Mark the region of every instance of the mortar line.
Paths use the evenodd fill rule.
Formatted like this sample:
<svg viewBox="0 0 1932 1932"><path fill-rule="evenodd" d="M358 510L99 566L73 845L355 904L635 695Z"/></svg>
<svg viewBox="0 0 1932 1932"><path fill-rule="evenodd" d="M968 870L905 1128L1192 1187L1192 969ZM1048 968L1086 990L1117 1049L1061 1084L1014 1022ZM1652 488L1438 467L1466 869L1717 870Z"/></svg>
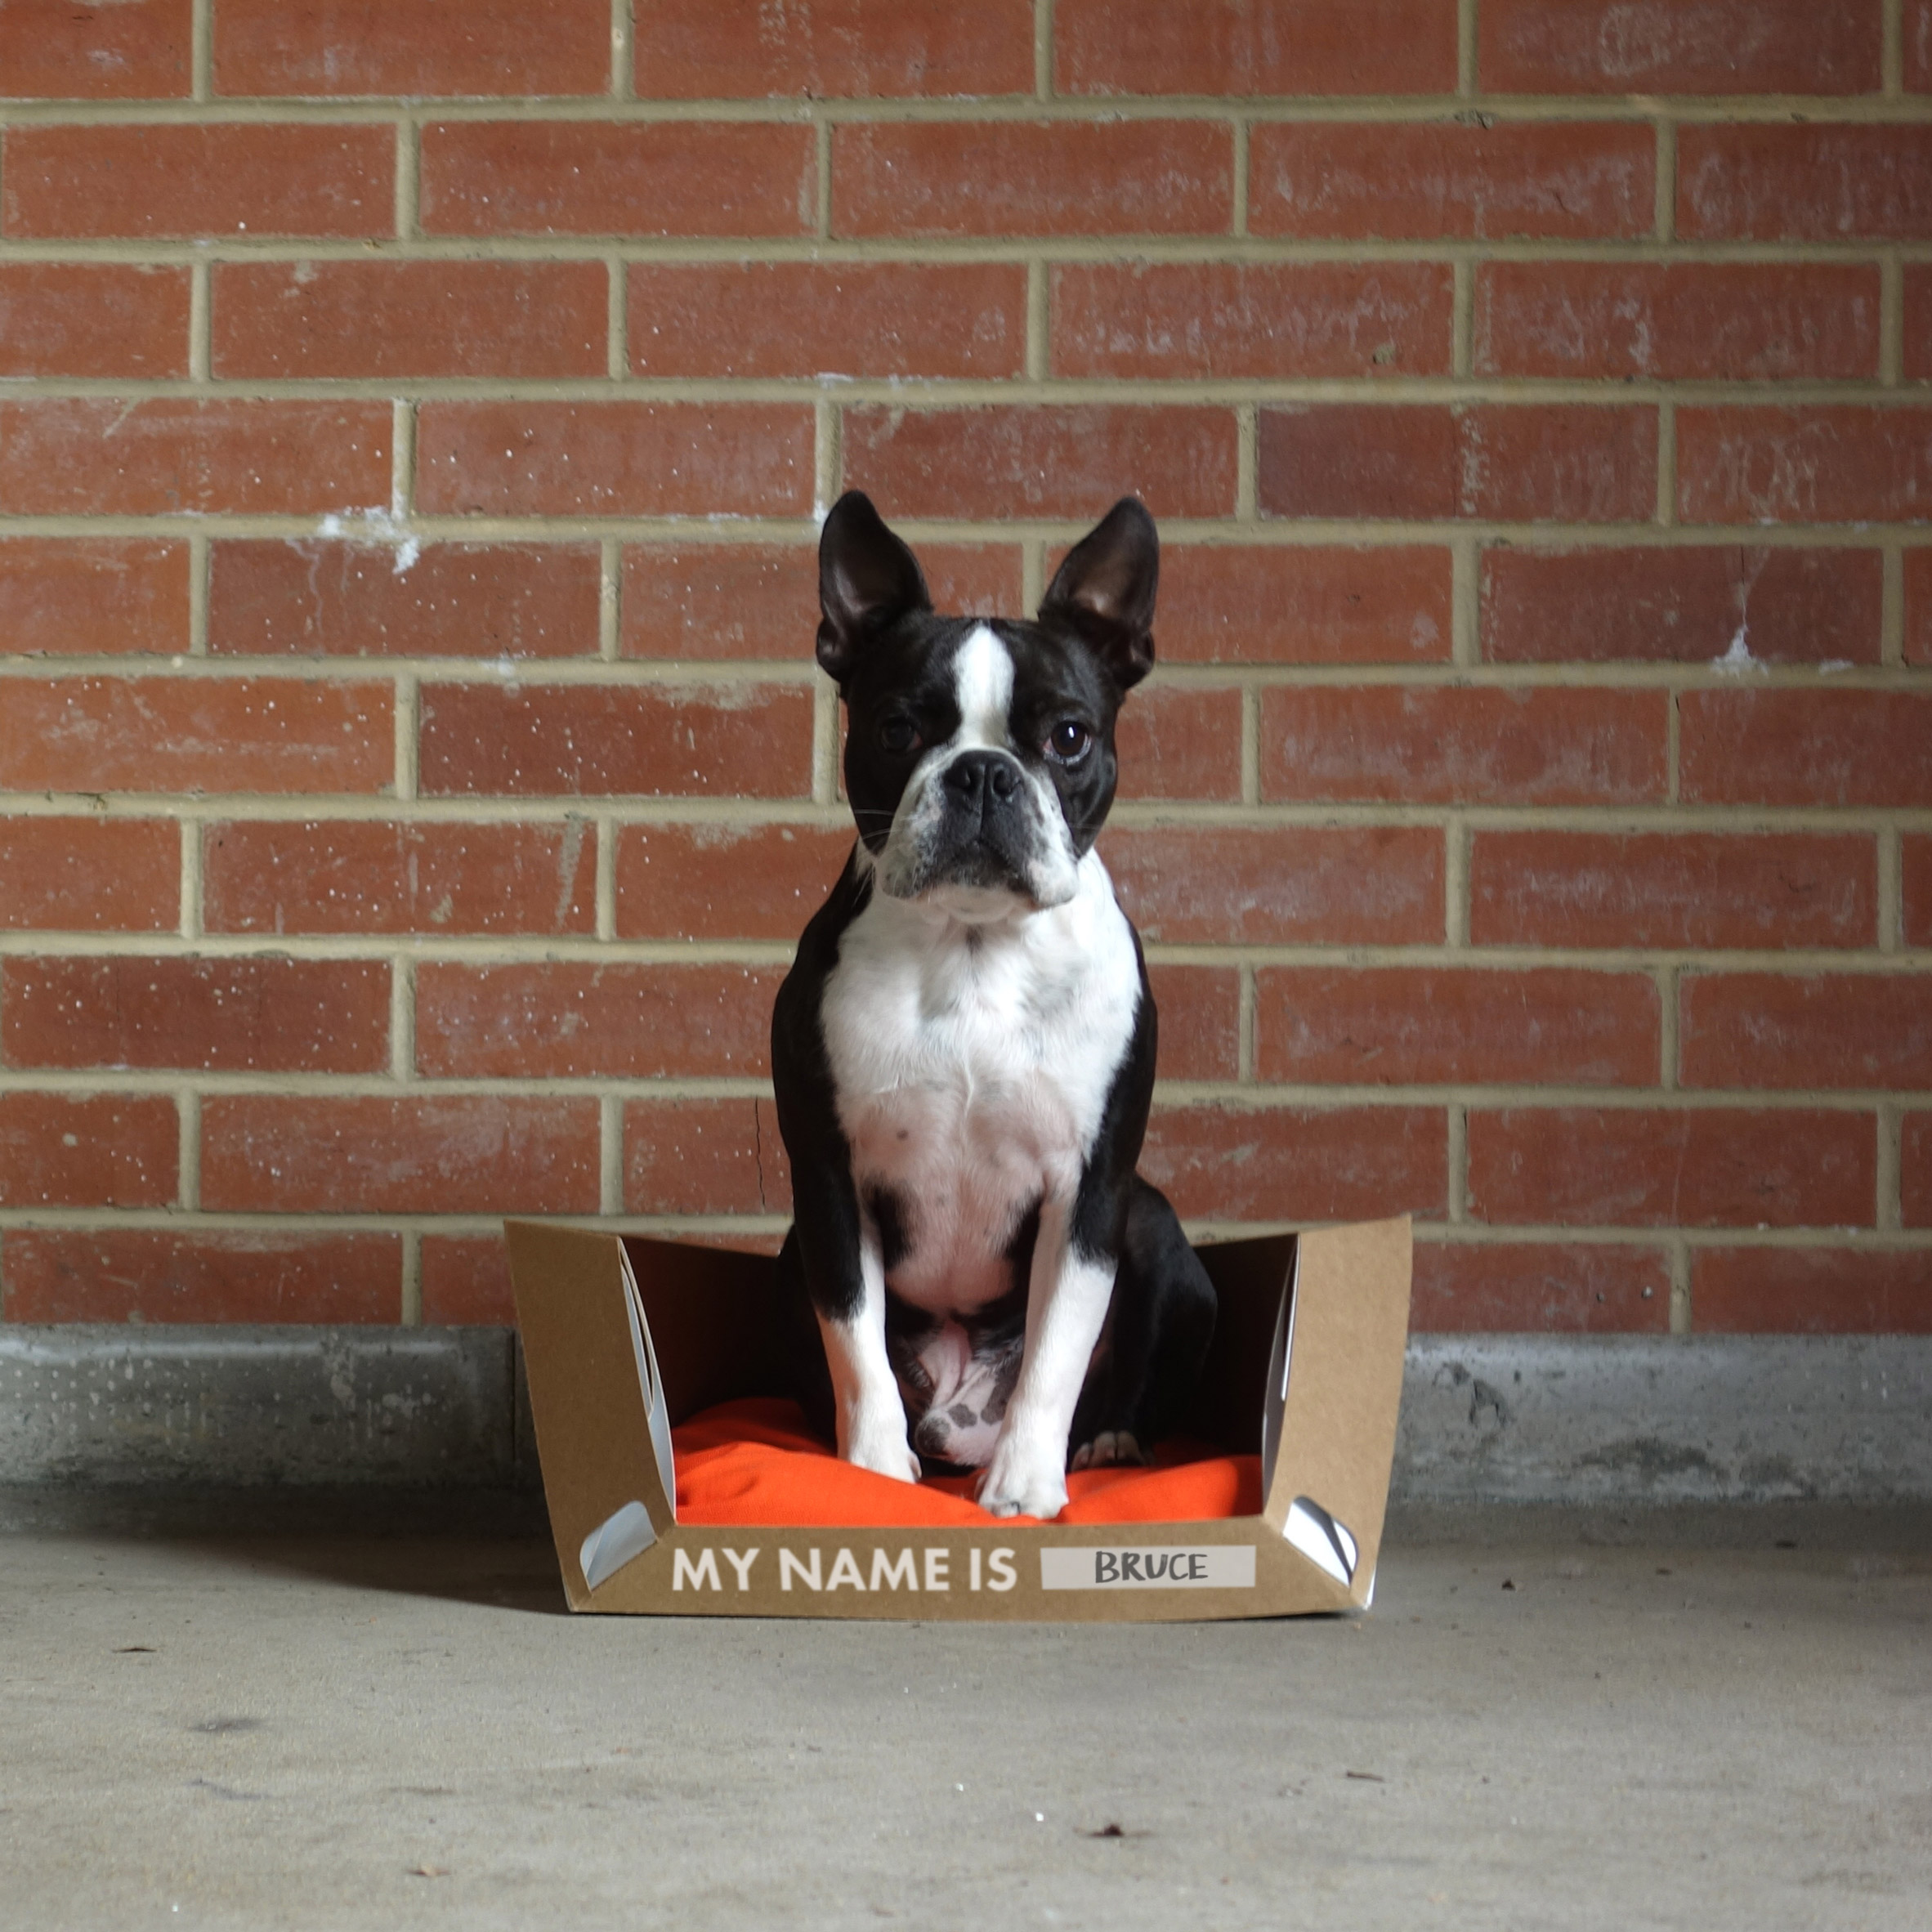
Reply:
<svg viewBox="0 0 1932 1932"><path fill-rule="evenodd" d="M1235 405L1237 470L1233 517L1237 524L1251 525L1258 521L1259 407L1250 400Z"/></svg>
<svg viewBox="0 0 1932 1932"><path fill-rule="evenodd" d="M610 92L614 100L628 101L635 98L635 31L633 0L612 0L612 67Z"/></svg>
<svg viewBox="0 0 1932 1932"><path fill-rule="evenodd" d="M1905 621L1904 557L1900 547L1888 543L1882 553L1880 661L1883 668L1903 668L1904 663Z"/></svg>
<svg viewBox="0 0 1932 1932"><path fill-rule="evenodd" d="M415 418L414 405L408 399L398 396L391 402L391 516L397 519L408 519L414 500L415 449Z"/></svg>
<svg viewBox="0 0 1932 1932"><path fill-rule="evenodd" d="M1676 405L1666 400L1657 404L1657 494L1655 518L1658 525L1670 528L1676 524L1675 503L1677 487Z"/></svg>
<svg viewBox="0 0 1932 1932"><path fill-rule="evenodd" d="M1034 36L1034 98L1039 101L1050 101L1053 97L1053 60L1054 26L1053 0L1034 0L1033 25Z"/></svg>
<svg viewBox="0 0 1932 1932"><path fill-rule="evenodd" d="M184 818L178 821L181 829L179 915L178 928L181 938L191 943L202 937L203 921L203 824L199 821Z"/></svg>
<svg viewBox="0 0 1932 1932"><path fill-rule="evenodd" d="M212 546L207 533L198 529L190 534L187 548L187 584L188 656L206 660L209 652L209 584L212 566Z"/></svg>
<svg viewBox="0 0 1932 1932"><path fill-rule="evenodd" d="M607 276L607 373L612 381L624 381L628 376L628 267L622 257L613 254L604 257Z"/></svg>
<svg viewBox="0 0 1932 1932"><path fill-rule="evenodd" d="M614 941L617 936L616 859L619 834L619 822L609 814L601 814L593 821L597 839L594 878L594 928L596 939L605 943Z"/></svg>
<svg viewBox="0 0 1932 1932"><path fill-rule="evenodd" d="M190 307L188 322L188 378L192 383L204 384L211 380L211 266L204 258L191 263L190 270Z"/></svg>
<svg viewBox="0 0 1932 1932"><path fill-rule="evenodd" d="M181 1086L175 1093L177 1116L177 1202L181 1212L199 1212L200 1207L202 1121L201 1095L193 1086Z"/></svg>
<svg viewBox="0 0 1932 1932"><path fill-rule="evenodd" d="M821 111L815 114L815 162L816 177L815 183L813 234L821 241L830 239L833 234L833 141L832 122Z"/></svg>
<svg viewBox="0 0 1932 1932"><path fill-rule="evenodd" d="M1447 1108L1447 1218L1451 1224L1465 1223L1469 1219L1468 1161L1468 1109L1466 1104L1452 1101Z"/></svg>
<svg viewBox="0 0 1932 1932"><path fill-rule="evenodd" d="M1675 1336L1687 1337L1694 1332L1690 1247L1679 1233L1666 1242L1670 1272L1669 1332Z"/></svg>
<svg viewBox="0 0 1932 1932"><path fill-rule="evenodd" d="M599 602L597 661L604 665L616 663L621 657L623 547L619 539L606 536L599 543Z"/></svg>
<svg viewBox="0 0 1932 1932"><path fill-rule="evenodd" d="M842 420L839 405L821 393L814 407L814 491L812 514L813 525L822 527L825 517L841 492L842 443Z"/></svg>
<svg viewBox="0 0 1932 1932"><path fill-rule="evenodd" d="M414 1002L416 962L413 954L405 950L391 955L391 1080L406 1086L414 1085L415 1049Z"/></svg>
<svg viewBox="0 0 1932 1932"><path fill-rule="evenodd" d="M395 680L393 702L394 760L393 803L407 804L417 800L419 787L419 753L422 704L420 678L405 673Z"/></svg>
<svg viewBox="0 0 1932 1932"><path fill-rule="evenodd" d="M1022 604L1023 610L1030 616L1036 613L1047 584L1046 562L1048 550L1046 539L1030 537L1021 544L1022 570Z"/></svg>
<svg viewBox="0 0 1932 1932"><path fill-rule="evenodd" d="M1257 986L1254 967L1243 964L1237 973L1237 1083L1243 1086L1252 1085L1255 1080L1257 1029Z"/></svg>
<svg viewBox="0 0 1932 1932"><path fill-rule="evenodd" d="M414 1228L400 1230L400 1254L401 1273L399 1325L405 1328L423 1326L422 1232Z"/></svg>
<svg viewBox="0 0 1932 1932"><path fill-rule="evenodd" d="M1674 807L1681 807L1681 717L1678 691L1675 689L1666 691L1666 803Z"/></svg>
<svg viewBox="0 0 1932 1932"><path fill-rule="evenodd" d="M1457 22L1457 96L1465 100L1474 98L1479 89L1478 0L1459 0Z"/></svg>
<svg viewBox="0 0 1932 1932"><path fill-rule="evenodd" d="M1250 125L1246 115L1237 114L1232 121L1232 140L1231 167L1232 171L1230 233L1235 238L1246 237L1249 230L1250 158Z"/></svg>
<svg viewBox="0 0 1932 1932"><path fill-rule="evenodd" d="M1451 560L1451 668L1464 669L1478 667L1481 662L1481 545L1478 539L1460 534L1449 544Z"/></svg>
<svg viewBox="0 0 1932 1932"><path fill-rule="evenodd" d="M1655 977L1658 991L1660 1093L1674 1095L1679 1089L1680 1030L1680 973L1675 966L1666 966L1659 969Z"/></svg>
<svg viewBox="0 0 1932 1932"><path fill-rule="evenodd" d="M1460 813L1451 812L1443 827L1444 945L1451 951L1467 950L1470 942L1470 828Z"/></svg>
<svg viewBox="0 0 1932 1932"><path fill-rule="evenodd" d="M1656 241L1668 244L1675 239L1675 217L1677 188L1677 121L1667 114L1656 123L1654 226Z"/></svg>
<svg viewBox="0 0 1932 1932"><path fill-rule="evenodd" d="M193 0L190 18L191 102L197 105L210 103L212 96L212 0Z"/></svg>
<svg viewBox="0 0 1932 1932"><path fill-rule="evenodd" d="M813 686L812 773L813 803L830 808L838 803L839 757L839 695L836 686L821 673L816 677Z"/></svg>
<svg viewBox="0 0 1932 1932"><path fill-rule="evenodd" d="M615 1093L605 1093L599 1096L600 1132L600 1214L608 1217L624 1214L623 1161L623 1100Z"/></svg>
<svg viewBox="0 0 1932 1932"><path fill-rule="evenodd" d="M1885 825L1879 830L1876 841L1876 914L1878 924L1877 950L1883 955L1894 955L1903 950L1903 873L1902 839L1897 825Z"/></svg>
<svg viewBox="0 0 1932 1932"><path fill-rule="evenodd" d="M420 159L421 123L414 115L407 115L395 124L396 163L394 213L396 237L401 240L414 239L420 236Z"/></svg>
<svg viewBox="0 0 1932 1932"><path fill-rule="evenodd" d="M1467 379L1472 374L1476 267L1473 257L1465 250L1457 252L1452 261L1451 354L1451 368L1453 377Z"/></svg>
<svg viewBox="0 0 1932 1932"><path fill-rule="evenodd" d="M1049 379L1051 364L1050 265L1042 257L1035 254L1027 261L1027 277L1024 367L1027 380L1036 382Z"/></svg>
<svg viewBox="0 0 1932 1932"><path fill-rule="evenodd" d="M1886 388L1897 388L1903 381L1903 282L1902 261L1897 249L1887 249L1879 259L1881 285L1879 316L1878 380Z"/></svg>
<svg viewBox="0 0 1932 1932"><path fill-rule="evenodd" d="M1260 769L1262 731L1260 691L1251 681L1241 686L1240 760L1240 793L1243 803L1258 806L1261 801Z"/></svg>
<svg viewBox="0 0 1932 1932"><path fill-rule="evenodd" d="M1881 1232L1897 1232L1903 1231L1902 1185L1903 1111L1895 1104L1884 1103L1876 1109L1876 1156L1875 1167L1875 1231Z"/></svg>
<svg viewBox="0 0 1932 1932"><path fill-rule="evenodd" d="M1903 95L1903 0L1882 0L1881 93L1887 100L1896 100Z"/></svg>

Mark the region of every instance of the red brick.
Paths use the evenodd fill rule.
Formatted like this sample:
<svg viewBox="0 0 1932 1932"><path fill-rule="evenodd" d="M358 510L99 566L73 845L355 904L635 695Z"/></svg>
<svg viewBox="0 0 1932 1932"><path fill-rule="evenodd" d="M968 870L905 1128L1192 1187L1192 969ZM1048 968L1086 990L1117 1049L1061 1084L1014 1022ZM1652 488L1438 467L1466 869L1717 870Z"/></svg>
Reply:
<svg viewBox="0 0 1932 1932"><path fill-rule="evenodd" d="M659 1215L785 1214L791 1210L791 1173L771 1100L764 1097L630 1102L624 1112L624 1202L628 1213Z"/></svg>
<svg viewBox="0 0 1932 1932"><path fill-rule="evenodd" d="M1444 936L1442 841L1438 832L1424 828L1268 827L1113 828L1100 844L1123 904L1148 941L1169 944L1440 944Z"/></svg>
<svg viewBox="0 0 1932 1932"><path fill-rule="evenodd" d="M833 129L832 232L838 236L949 237L1228 233L1233 206L1232 132L1219 122L1141 120L1102 122L938 122L847 123Z"/></svg>
<svg viewBox="0 0 1932 1932"><path fill-rule="evenodd" d="M1932 0L1904 0L1903 27L1904 82L1907 88L1918 92L1932 91Z"/></svg>
<svg viewBox="0 0 1932 1932"><path fill-rule="evenodd" d="M1258 1070L1262 1080L1388 1085L1552 1082L1587 1085L1653 1085L1659 1069L1660 1012L1657 986L1647 975L1564 969L1298 968L1265 968L1257 975Z"/></svg>
<svg viewBox="0 0 1932 1932"><path fill-rule="evenodd" d="M1595 689L1494 689L1325 686L1270 689L1262 695L1261 782L1264 798L1545 804L1634 803L1662 800L1666 782L1666 699L1656 691Z"/></svg>
<svg viewBox="0 0 1932 1932"><path fill-rule="evenodd" d="M812 233L816 204L816 161L812 131L805 126L767 123L519 122L432 123L422 132L420 219L426 233L477 235L512 234L786 236Z"/></svg>
<svg viewBox="0 0 1932 1932"><path fill-rule="evenodd" d="M1150 990L1158 1018L1158 1077L1167 1081L1233 1081L1238 1077L1240 1051L1240 991L1238 971L1230 968L1156 963L1148 968Z"/></svg>
<svg viewBox="0 0 1932 1932"><path fill-rule="evenodd" d="M12 655L92 655L185 652L188 643L188 546L185 543L136 539L18 538L0 545L0 636Z"/></svg>
<svg viewBox="0 0 1932 1932"><path fill-rule="evenodd" d="M626 826L619 834L615 870L616 929L619 938L795 940L825 899L842 873L856 839L852 827L665 824Z"/></svg>
<svg viewBox="0 0 1932 1932"><path fill-rule="evenodd" d="M343 821L211 823L203 836L203 920L210 932L479 934L594 932L597 839L586 821L575 818L563 825Z"/></svg>
<svg viewBox="0 0 1932 1932"><path fill-rule="evenodd" d="M1146 798L1236 800L1241 796L1241 693L1238 689L1209 689L1159 684L1138 688L1116 721L1116 743L1120 767L1119 798L1129 800Z"/></svg>
<svg viewBox="0 0 1932 1932"><path fill-rule="evenodd" d="M1518 1108L1470 1111L1468 1120L1469 1212L1491 1223L1657 1227L1872 1226L1876 1205L1876 1122L1872 1114L1821 1110Z"/></svg>
<svg viewBox="0 0 1932 1932"><path fill-rule="evenodd" d="M1179 7L1169 0L1058 0L1053 16L1056 89L1068 94L1205 95L1233 96L1454 92L1458 75L1455 10L1435 0L1199 0Z"/></svg>
<svg viewBox="0 0 1932 1932"><path fill-rule="evenodd" d="M0 1018L0 1058L8 1067L194 1069L221 1072L266 1071L366 1073L384 1071L388 1062L390 974L387 964L367 960L295 960L277 955L217 959L193 957L15 958L0 965L6 1010Z"/></svg>
<svg viewBox="0 0 1932 1932"><path fill-rule="evenodd" d="M1908 1227L1932 1227L1932 1113L1907 1114L1903 1123L1901 1194L1903 1223Z"/></svg>
<svg viewBox="0 0 1932 1932"><path fill-rule="evenodd" d="M1488 661L1596 663L1630 660L1706 664L1727 657L1741 634L1752 658L1762 663L1876 664L1881 652L1883 562L1879 551L1722 546L1528 549L1505 545L1485 551L1482 570L1483 651Z"/></svg>
<svg viewBox="0 0 1932 1932"><path fill-rule="evenodd" d="M1932 803L1932 693L1793 689L1686 691L1679 695L1679 795L1688 803L1922 807Z"/></svg>
<svg viewBox="0 0 1932 1932"><path fill-rule="evenodd" d="M1415 1250L1411 1325L1415 1333L1478 1332L1587 1333L1668 1332L1670 1279L1668 1258L1660 1248L1624 1245L1490 1244L1424 1241Z"/></svg>
<svg viewBox="0 0 1932 1932"><path fill-rule="evenodd" d="M1447 548L1303 546L1240 548L1183 543L1163 547L1160 605L1156 622L1159 654L1165 661L1275 664L1447 662L1451 649L1451 562Z"/></svg>
<svg viewBox="0 0 1932 1932"><path fill-rule="evenodd" d="M1904 615L1905 623L1904 655L1907 663L1932 665L1932 548L1913 548L1905 551L1903 561Z"/></svg>
<svg viewBox="0 0 1932 1932"><path fill-rule="evenodd" d="M803 516L811 508L814 462L812 415L808 408L765 404L473 402L425 403L419 414L418 503L424 513L511 516Z"/></svg>
<svg viewBox="0 0 1932 1932"><path fill-rule="evenodd" d="M186 97L192 89L192 0L123 0L116 5L77 7L69 0L16 0L0 10L0 98L116 99Z"/></svg>
<svg viewBox="0 0 1932 1932"><path fill-rule="evenodd" d="M391 411L387 405L283 400L204 401L183 397L137 400L72 397L0 401L0 513L19 516L165 516L190 514L308 514L388 499Z"/></svg>
<svg viewBox="0 0 1932 1932"><path fill-rule="evenodd" d="M10 682L0 718L0 788L54 791L373 793L391 784L395 758L390 686L270 678L71 678Z"/></svg>
<svg viewBox="0 0 1932 1932"><path fill-rule="evenodd" d="M1441 1107L1259 1108L1197 1105L1156 1107L1152 1116L1140 1171L1169 1196L1178 1212L1192 1219L1358 1222L1402 1213L1441 1214L1447 1202L1447 1125Z"/></svg>
<svg viewBox="0 0 1932 1932"><path fill-rule="evenodd" d="M809 654L818 617L816 550L801 544L706 544L627 547L623 556L622 651L628 658L803 661ZM1022 605L1022 555L1015 545L919 544L919 555L936 608L959 615L1017 614Z"/></svg>
<svg viewBox="0 0 1932 1932"><path fill-rule="evenodd" d="M1694 974L1686 976L1681 987L1680 1067L1685 1085L1704 1088L1932 1089L1932 976L1900 974L1778 975L1778 973Z"/></svg>
<svg viewBox="0 0 1932 1932"><path fill-rule="evenodd" d="M1932 127L1920 124L1829 124L1766 122L1683 126L1679 132L1676 233L1680 240L1834 241L1856 239L1921 240L1932 230Z"/></svg>
<svg viewBox="0 0 1932 1932"><path fill-rule="evenodd" d="M10 237L186 237L201 235L360 237L395 233L395 136L388 127L232 123L212 124L16 125L5 129L0 230Z"/></svg>
<svg viewBox="0 0 1932 1932"><path fill-rule="evenodd" d="M1447 374L1449 369L1454 277L1447 265L1431 263L1246 265L1245 264L1061 265L1052 271L1052 369L1059 376L1164 379Z"/></svg>
<svg viewBox="0 0 1932 1932"><path fill-rule="evenodd" d="M1479 85L1486 91L1554 94L1851 94L1876 91L1881 84L1882 34L1877 0L1822 7L1806 0L1486 0L1480 14Z"/></svg>
<svg viewBox="0 0 1932 1932"><path fill-rule="evenodd" d="M392 544L298 539L219 541L212 545L208 605L209 650L216 654L490 658L548 658L595 655L599 640L600 558L594 544L494 545L433 543L421 546L414 558Z"/></svg>
<svg viewBox="0 0 1932 1932"><path fill-rule="evenodd" d="M1908 946L1932 947L1932 838L1907 835L1902 842L1903 905L1903 939Z"/></svg>
<svg viewBox="0 0 1932 1932"><path fill-rule="evenodd" d="M806 4L762 8L755 16L700 0L656 0L636 11L636 92L649 99L805 96L979 96L1033 92L1033 9L1028 0L982 0L966 7L943 0L806 0Z"/></svg>
<svg viewBox="0 0 1932 1932"><path fill-rule="evenodd" d="M393 1323L400 1317L401 1243L399 1236L382 1233L261 1232L178 1233L165 1230L7 1230L0 1252L6 1317L10 1322Z"/></svg>
<svg viewBox="0 0 1932 1932"><path fill-rule="evenodd" d="M517 1315L506 1245L502 1236L453 1237L425 1235L420 1246L421 1319L427 1325L460 1325L517 1326Z"/></svg>
<svg viewBox="0 0 1932 1932"><path fill-rule="evenodd" d="M1693 1327L1699 1333L1932 1334L1932 1251L1843 1249L1753 1247L1698 1249L1693 1255L1692 1300Z"/></svg>
<svg viewBox="0 0 1932 1932"><path fill-rule="evenodd" d="M527 0L467 0L457 8L441 0L307 0L297 7L280 0L221 0L213 11L212 77L217 95L267 96L602 95L608 91L610 73L610 14L605 0L547 0L535 17Z"/></svg>
<svg viewBox="0 0 1932 1932"><path fill-rule="evenodd" d="M188 365L189 273L186 270L114 264L0 263L0 377L146 378L186 376Z"/></svg>
<svg viewBox="0 0 1932 1932"><path fill-rule="evenodd" d="M172 930L179 922L181 836L178 826L167 821L93 817L0 817L0 929L103 932Z"/></svg>
<svg viewBox="0 0 1932 1932"><path fill-rule="evenodd" d="M1447 121L1401 123L1293 123L1257 125L1251 136L1250 226L1253 233L1319 238L1460 239L1644 237L1653 230L1655 141L1648 125Z"/></svg>
<svg viewBox="0 0 1932 1932"><path fill-rule="evenodd" d="M1853 522L1932 520L1932 409L1844 406L1684 408L1677 414L1679 516L1691 523Z"/></svg>
<svg viewBox="0 0 1932 1932"><path fill-rule="evenodd" d="M1880 284L1875 266L1513 262L1486 263L1478 269L1474 311L1474 365L1478 373L1530 377L1720 381L1873 378L1877 374Z"/></svg>
<svg viewBox="0 0 1932 1932"><path fill-rule="evenodd" d="M218 378L284 379L478 377L546 378L604 375L607 368L608 274L599 262L329 262L217 263L211 284L212 373Z"/></svg>
<svg viewBox="0 0 1932 1932"><path fill-rule="evenodd" d="M803 797L810 792L812 700L808 691L788 687L737 686L691 690L657 686L553 686L505 690L490 685L439 684L423 689L419 778L423 794L488 794L499 796L593 795Z"/></svg>
<svg viewBox="0 0 1932 1932"><path fill-rule="evenodd" d="M1282 517L1409 520L1474 517L1504 521L1648 521L1655 512L1657 418L1652 408L1562 405L1440 406L1336 403L1263 409L1259 423L1259 494L1263 513Z"/></svg>
<svg viewBox="0 0 1932 1932"><path fill-rule="evenodd" d="M628 271L628 336L632 372L649 376L737 378L840 375L857 378L1004 378L1022 373L1025 352L1026 274L1017 264L633 263Z"/></svg>
<svg viewBox="0 0 1932 1932"><path fill-rule="evenodd" d="M519 1095L324 1098L253 1095L208 1097L203 1104L201 1201L210 1210L408 1214L596 1212L600 1201L600 1113L596 1098L561 1099Z"/></svg>
<svg viewBox="0 0 1932 1932"><path fill-rule="evenodd" d="M1903 271L1903 360L1904 376L1909 380L1932 380L1932 266L1908 263Z"/></svg>
<svg viewBox="0 0 1932 1932"><path fill-rule="evenodd" d="M1469 865L1470 938L1476 946L1699 949L1872 946L1877 937L1876 842L1870 834L1612 834L1478 830L1474 834Z"/></svg>
<svg viewBox="0 0 1932 1932"><path fill-rule="evenodd" d="M166 1097L114 1095L76 1096L18 1091L0 1093L0 1207L159 1207L172 1204L177 1194L178 1130L174 1101Z"/></svg>
<svg viewBox="0 0 1932 1932"><path fill-rule="evenodd" d="M1236 419L1228 408L1171 406L1155 408L1095 404L959 409L914 409L856 406L844 411L844 483L870 492L891 517L1001 520L1017 517L1099 517L1122 494L1138 494L1157 517L1226 517L1233 511L1237 458Z"/></svg>
<svg viewBox="0 0 1932 1932"><path fill-rule="evenodd" d="M427 1077L618 1078L764 1076L767 1071L771 1009L784 969L708 964L595 965L556 963L480 967L425 962L417 980L417 1071Z"/></svg>

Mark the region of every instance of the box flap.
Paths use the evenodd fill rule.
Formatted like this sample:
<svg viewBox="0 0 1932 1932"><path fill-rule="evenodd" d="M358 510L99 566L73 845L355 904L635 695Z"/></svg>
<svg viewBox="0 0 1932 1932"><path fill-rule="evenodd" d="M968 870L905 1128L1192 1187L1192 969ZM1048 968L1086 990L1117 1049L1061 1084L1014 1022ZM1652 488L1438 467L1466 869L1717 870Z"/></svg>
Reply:
<svg viewBox="0 0 1932 1932"><path fill-rule="evenodd" d="M1387 1500L1399 1407L1409 1313L1412 1249L1411 1221L1406 1217L1378 1223L1304 1232L1299 1237L1290 1297L1271 1352L1269 1402L1281 1405L1265 1492L1263 1516L1311 1561L1349 1588L1353 1602L1366 1604L1371 1590Z"/></svg>

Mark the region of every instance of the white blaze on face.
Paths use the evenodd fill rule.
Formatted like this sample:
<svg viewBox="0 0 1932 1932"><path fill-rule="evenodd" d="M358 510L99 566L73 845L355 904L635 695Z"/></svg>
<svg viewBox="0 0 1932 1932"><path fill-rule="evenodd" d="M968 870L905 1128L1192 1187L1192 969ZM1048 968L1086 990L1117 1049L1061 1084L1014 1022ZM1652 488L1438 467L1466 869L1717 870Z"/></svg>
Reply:
<svg viewBox="0 0 1932 1932"><path fill-rule="evenodd" d="M1010 748L1010 714L1015 672L1010 651L991 629L982 624L969 635L955 660L955 695L962 722L946 750Z"/></svg>

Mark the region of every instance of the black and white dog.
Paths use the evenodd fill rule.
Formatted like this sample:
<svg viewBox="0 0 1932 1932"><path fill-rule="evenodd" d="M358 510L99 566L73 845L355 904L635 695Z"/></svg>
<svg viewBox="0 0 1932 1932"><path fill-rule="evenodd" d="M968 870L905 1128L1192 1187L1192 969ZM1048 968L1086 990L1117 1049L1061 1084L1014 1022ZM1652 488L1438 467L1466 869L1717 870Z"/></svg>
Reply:
<svg viewBox="0 0 1932 1932"><path fill-rule="evenodd" d="M807 929L774 1009L773 1069L779 1122L793 1169L795 1216L779 1263L802 1393L847 1460L897 1478L917 1480L922 1460L983 1468L978 1500L995 1514L1056 1515L1071 1466L1135 1460L1185 1410L1214 1322L1214 1292L1165 1197L1136 1174L1155 1076L1156 1017L1138 941L1093 846L1116 794L1115 718L1125 695L1151 668L1159 545L1152 517L1125 499L1065 558L1034 622L946 618L933 613L919 564L860 492L834 505L821 533L817 655L848 708L844 773L860 838L841 879Z"/></svg>

